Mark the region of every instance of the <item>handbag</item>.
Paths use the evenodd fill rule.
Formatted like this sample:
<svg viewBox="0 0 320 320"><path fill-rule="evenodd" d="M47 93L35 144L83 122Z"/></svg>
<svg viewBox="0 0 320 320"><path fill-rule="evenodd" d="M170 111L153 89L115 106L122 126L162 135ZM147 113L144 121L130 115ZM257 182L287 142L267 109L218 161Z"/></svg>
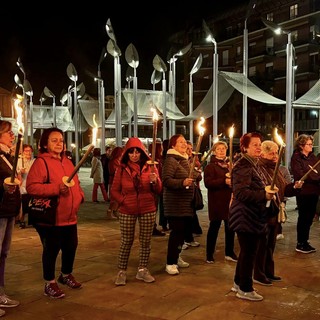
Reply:
<svg viewBox="0 0 320 320"><path fill-rule="evenodd" d="M201 190L198 186L195 185L194 188L194 190L192 202L192 206L196 211L201 210L204 208L203 198Z"/></svg>
<svg viewBox="0 0 320 320"><path fill-rule="evenodd" d="M58 196L44 197L32 195L27 195L29 196L24 197L23 201L24 201L27 209L28 217L28 224L33 225L51 226L55 226L56 222L56 211L58 204ZM47 181L44 183L48 184L50 182L49 173L48 167L46 161L42 158L41 158L45 163L46 168L47 172Z"/></svg>

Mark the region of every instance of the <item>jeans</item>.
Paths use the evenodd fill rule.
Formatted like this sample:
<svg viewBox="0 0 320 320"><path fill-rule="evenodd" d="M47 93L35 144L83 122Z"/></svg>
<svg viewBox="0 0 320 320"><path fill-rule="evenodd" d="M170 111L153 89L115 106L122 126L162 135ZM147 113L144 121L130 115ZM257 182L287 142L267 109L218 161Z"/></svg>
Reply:
<svg viewBox="0 0 320 320"><path fill-rule="evenodd" d="M12 218L0 218L0 243L1 247L0 266L0 287L4 287L4 279L5 265L6 259L9 253L11 244L13 230L15 222L15 217L10 217Z"/></svg>

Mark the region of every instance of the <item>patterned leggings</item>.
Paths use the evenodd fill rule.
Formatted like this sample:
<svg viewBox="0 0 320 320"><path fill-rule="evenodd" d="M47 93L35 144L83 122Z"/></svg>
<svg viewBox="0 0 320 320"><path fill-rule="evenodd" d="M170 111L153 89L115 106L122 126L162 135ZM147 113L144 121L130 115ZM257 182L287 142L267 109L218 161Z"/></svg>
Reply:
<svg viewBox="0 0 320 320"><path fill-rule="evenodd" d="M138 220L139 224L139 241L140 245L139 254L139 267L147 267L151 249L151 241L152 233L156 215L156 212L149 213L138 215L132 215L119 213L120 230L121 234L121 240L118 261L118 265L119 269L123 270L127 269L128 260L130 255L131 248L134 241L136 221Z"/></svg>

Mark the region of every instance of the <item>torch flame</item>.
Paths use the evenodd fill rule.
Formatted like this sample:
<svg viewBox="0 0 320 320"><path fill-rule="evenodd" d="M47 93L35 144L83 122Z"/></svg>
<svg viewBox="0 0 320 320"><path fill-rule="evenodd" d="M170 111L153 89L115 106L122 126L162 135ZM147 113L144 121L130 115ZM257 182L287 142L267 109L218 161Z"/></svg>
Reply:
<svg viewBox="0 0 320 320"><path fill-rule="evenodd" d="M199 135L202 136L203 136L205 131L205 127L201 126L203 125L205 121L204 117L201 117L198 125Z"/></svg>
<svg viewBox="0 0 320 320"><path fill-rule="evenodd" d="M20 104L22 101L23 97L18 95L17 96L18 98L14 100L14 105L17 116L17 119L16 119L18 126L18 131L22 136L24 132L23 115L23 110Z"/></svg>
<svg viewBox="0 0 320 320"><path fill-rule="evenodd" d="M149 109L151 110L152 113L153 111L153 121L158 121L158 114L156 109L154 108Z"/></svg>
<svg viewBox="0 0 320 320"><path fill-rule="evenodd" d="M92 130L92 145L94 145L95 147L97 138L98 125L95 119L95 114L93 114L93 122L94 126Z"/></svg>
<svg viewBox="0 0 320 320"><path fill-rule="evenodd" d="M220 135L215 136L215 138L213 140L213 145L218 142L219 142L219 137L223 136L222 135L222 133L218 134Z"/></svg>
<svg viewBox="0 0 320 320"><path fill-rule="evenodd" d="M232 124L232 125L229 129L229 138L233 138L235 129L234 126L234 124Z"/></svg>
<svg viewBox="0 0 320 320"><path fill-rule="evenodd" d="M278 133L277 127L276 129L275 127L275 132L274 136L276 141L280 146L285 147L286 145L283 141L281 137Z"/></svg>

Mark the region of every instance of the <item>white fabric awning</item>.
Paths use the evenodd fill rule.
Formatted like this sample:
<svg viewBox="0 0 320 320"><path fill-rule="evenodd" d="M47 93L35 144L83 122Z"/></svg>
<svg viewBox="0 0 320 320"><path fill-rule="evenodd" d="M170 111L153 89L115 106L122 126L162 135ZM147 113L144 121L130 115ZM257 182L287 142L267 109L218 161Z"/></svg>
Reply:
<svg viewBox="0 0 320 320"><path fill-rule="evenodd" d="M293 102L293 107L296 108L320 108L320 80L318 80L314 86L311 89L298 99Z"/></svg>

